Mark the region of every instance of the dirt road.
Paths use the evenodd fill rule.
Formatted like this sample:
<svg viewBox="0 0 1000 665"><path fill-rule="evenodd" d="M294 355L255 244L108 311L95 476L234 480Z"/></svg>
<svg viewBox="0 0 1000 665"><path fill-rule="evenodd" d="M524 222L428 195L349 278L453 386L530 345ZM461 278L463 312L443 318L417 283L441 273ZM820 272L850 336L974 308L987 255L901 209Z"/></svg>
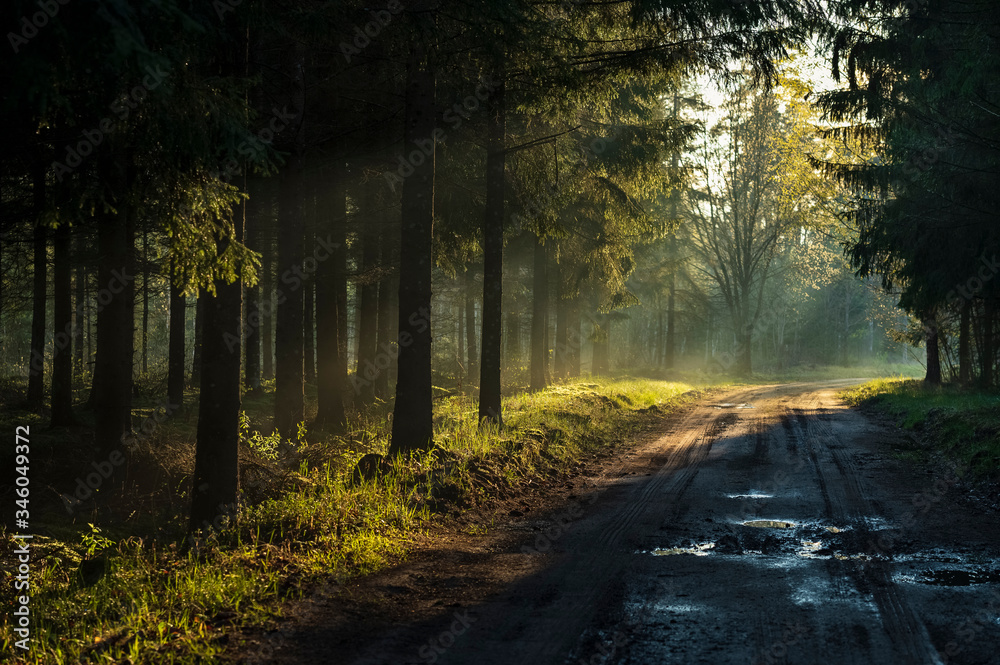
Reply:
<svg viewBox="0 0 1000 665"><path fill-rule="evenodd" d="M979 508L950 470L899 460L893 449L911 446L905 434L846 408L835 395L849 380L734 390L694 408L604 474L577 484L570 501L541 517L513 520L477 547L448 546L357 587L328 592L283 628L271 654L277 662L501 664L810 663L1000 663L1000 516Z"/></svg>

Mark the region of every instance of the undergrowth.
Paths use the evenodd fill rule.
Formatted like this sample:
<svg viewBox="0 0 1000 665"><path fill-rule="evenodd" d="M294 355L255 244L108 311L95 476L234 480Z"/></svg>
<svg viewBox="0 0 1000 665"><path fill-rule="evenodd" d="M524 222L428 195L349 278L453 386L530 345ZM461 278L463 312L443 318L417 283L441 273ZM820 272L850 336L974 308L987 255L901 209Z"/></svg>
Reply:
<svg viewBox="0 0 1000 665"><path fill-rule="evenodd" d="M436 401L434 448L422 454L394 460L389 472L367 480L351 479L355 462L366 453L386 453L390 428L387 407L359 414L348 434L335 436L301 430L298 442L290 446L258 431L261 419L247 414L240 422L249 466L264 470L269 483L254 483L237 515L218 531L184 539L182 515L140 537L91 524L71 537L37 537L30 542L31 649L26 661L48 663L177 663L218 662L234 629L265 625L279 613L280 600L298 596L321 580L341 581L378 570L404 557L410 540L443 514L454 514L512 495L521 484L562 472L587 455L615 449L640 428L692 398L694 391L686 384L640 379L593 379L506 398L504 428L479 428L474 400L457 394ZM7 588L11 588L17 541L2 531L0 553ZM12 630L13 594L3 594L3 649L17 657ZM156 436L191 432L190 418L164 425ZM249 412L265 400L245 400ZM165 442L158 440L147 449L151 454ZM468 532L485 533L479 525Z"/></svg>

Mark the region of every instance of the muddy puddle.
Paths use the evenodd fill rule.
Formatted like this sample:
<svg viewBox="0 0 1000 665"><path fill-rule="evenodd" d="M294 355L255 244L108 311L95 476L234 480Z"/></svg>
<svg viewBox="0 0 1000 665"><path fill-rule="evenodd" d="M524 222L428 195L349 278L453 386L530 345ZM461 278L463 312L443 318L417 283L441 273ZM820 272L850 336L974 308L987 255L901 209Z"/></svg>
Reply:
<svg viewBox="0 0 1000 665"><path fill-rule="evenodd" d="M944 568L923 570L915 573L901 573L895 576L896 582L912 583L936 586L957 587L963 587L984 584L993 584L1000 583L1000 570L981 568Z"/></svg>
<svg viewBox="0 0 1000 665"><path fill-rule="evenodd" d="M731 523L726 532L714 538L684 539L678 543L639 552L656 556L694 555L702 557L736 555L769 567L808 564L808 560L831 560L863 562L883 561L897 568L892 578L898 583L945 587L967 587L985 584L1000 584L1000 561L983 557L982 553L937 549L893 555L871 554L862 546L869 541L869 525L887 523L879 518L859 517L850 524L837 525L815 521L798 522L785 519L754 519Z"/></svg>

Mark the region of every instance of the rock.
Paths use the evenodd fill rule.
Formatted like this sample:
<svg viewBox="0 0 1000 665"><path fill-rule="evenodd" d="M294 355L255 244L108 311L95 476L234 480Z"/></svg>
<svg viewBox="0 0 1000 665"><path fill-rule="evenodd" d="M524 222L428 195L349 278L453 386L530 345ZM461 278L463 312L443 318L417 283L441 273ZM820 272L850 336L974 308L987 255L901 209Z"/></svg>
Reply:
<svg viewBox="0 0 1000 665"><path fill-rule="evenodd" d="M370 481L391 471L392 465L382 454L370 453L363 456L356 465L352 473L351 480L351 484L358 484L364 481Z"/></svg>

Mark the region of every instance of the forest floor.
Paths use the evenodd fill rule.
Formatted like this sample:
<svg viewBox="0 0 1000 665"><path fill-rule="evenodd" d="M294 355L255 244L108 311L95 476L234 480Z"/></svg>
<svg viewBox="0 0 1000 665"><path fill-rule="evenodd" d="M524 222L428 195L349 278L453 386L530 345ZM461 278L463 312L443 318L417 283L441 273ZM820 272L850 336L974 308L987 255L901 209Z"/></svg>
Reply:
<svg viewBox="0 0 1000 665"><path fill-rule="evenodd" d="M233 630L228 657L241 662L322 663L729 663L997 663L995 645L1000 643L1000 533L995 488L971 481L939 455L913 456L913 449L932 449L924 433L899 428L892 417L847 408L839 392L860 381L830 381L723 389L670 416L619 455L592 458L568 476L544 482L488 509L467 511L432 527L419 539L404 562L376 574L312 588L303 599L285 604L284 615L265 630Z"/></svg>

